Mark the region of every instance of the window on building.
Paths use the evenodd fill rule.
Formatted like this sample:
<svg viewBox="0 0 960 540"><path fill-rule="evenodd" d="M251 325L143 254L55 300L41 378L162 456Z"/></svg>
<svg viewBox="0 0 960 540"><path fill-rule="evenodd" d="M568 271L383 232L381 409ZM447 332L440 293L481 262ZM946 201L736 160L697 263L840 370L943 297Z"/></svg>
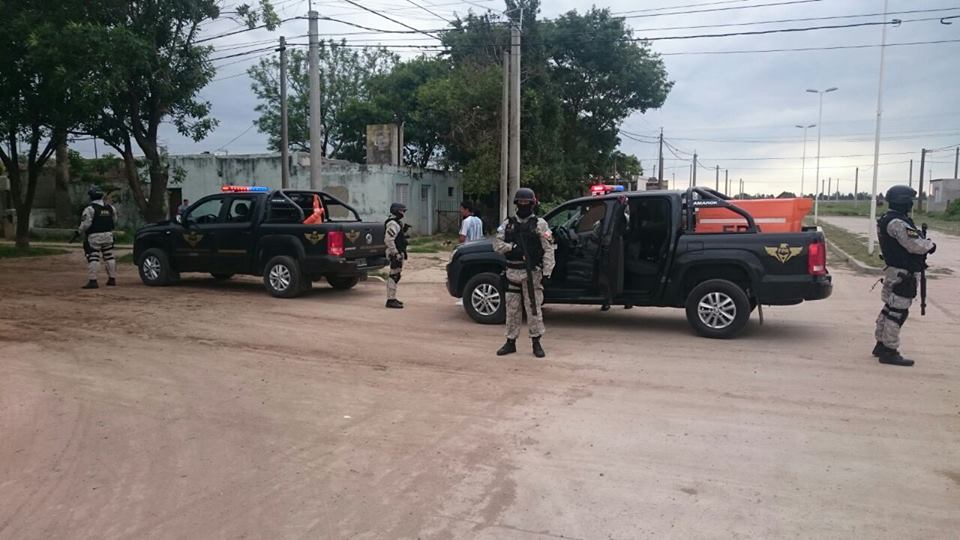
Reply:
<svg viewBox="0 0 960 540"><path fill-rule="evenodd" d="M409 205L410 185L405 183L399 183L395 185L394 202L401 203L399 204Z"/></svg>
<svg viewBox="0 0 960 540"><path fill-rule="evenodd" d="M454 195L454 187L448 187L448 197L451 197L451 199Z"/></svg>

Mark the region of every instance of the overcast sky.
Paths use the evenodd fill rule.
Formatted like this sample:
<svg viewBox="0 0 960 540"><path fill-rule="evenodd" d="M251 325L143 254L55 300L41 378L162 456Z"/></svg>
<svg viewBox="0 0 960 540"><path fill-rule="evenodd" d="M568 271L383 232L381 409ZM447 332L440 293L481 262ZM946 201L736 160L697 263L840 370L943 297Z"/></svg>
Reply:
<svg viewBox="0 0 960 540"><path fill-rule="evenodd" d="M874 26L752 36L653 41L650 48L662 54L670 79L676 82L662 109L633 114L622 127L642 139L656 136L662 126L666 139L683 152L696 152L705 168L720 166L721 185L725 168L733 181L743 178L747 193L800 190L803 132L794 125L817 123L818 97L805 89L840 88L824 97L820 178L840 178L842 192L852 192L856 166L860 168L860 190L868 190L872 175L880 48L732 54L701 54L705 52L868 45L880 44L882 27ZM909 160L914 159L914 183L919 172L920 148L943 148L960 142L960 17L942 25L939 17L960 16L957 0L889 0L890 17L904 20L899 27L888 27L887 44L949 40L956 42L886 47L883 118L879 178L880 190L908 180ZM883 13L883 0L611 0L597 3L581 0L543 0L541 17L549 18L570 10L584 11L594 5L623 13L637 37L659 37L878 22L881 16L798 21L773 24L659 30L665 28ZM217 80L203 91L221 125L203 141L195 143L165 128L162 142L175 154L225 151L234 154L266 151L266 137L253 127L255 101L245 70L259 59L255 56L219 61ZM441 28L447 23L404 0L363 0L361 4L419 29ZM278 32L254 31L214 41L224 55L243 50L238 45L306 34L307 20L286 22ZM318 0L313 5L322 14L382 29L403 29L398 25L339 0ZM501 0L416 0L445 19L484 7L502 11ZM647 173L653 173L657 145L623 137L622 150L640 157ZM691 165L666 151L666 179L676 178L675 187L688 186ZM953 176L954 148L927 157L934 178ZM805 192L812 192L815 175L817 127L808 131ZM351 41L394 43L429 43L429 38L399 35L348 36ZM274 0L282 19L307 14L307 0ZM356 30L334 22L320 21L321 37ZM237 24L223 19L206 27L206 36L234 30ZM714 186L714 170L698 169L697 184ZM76 143L84 154L93 155L92 143ZM894 13L938 9L925 13Z"/></svg>

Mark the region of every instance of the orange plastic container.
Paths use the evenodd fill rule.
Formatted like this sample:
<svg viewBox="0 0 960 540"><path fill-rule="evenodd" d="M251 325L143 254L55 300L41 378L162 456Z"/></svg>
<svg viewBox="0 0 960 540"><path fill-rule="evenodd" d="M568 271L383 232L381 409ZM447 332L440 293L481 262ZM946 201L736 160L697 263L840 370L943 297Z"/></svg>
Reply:
<svg viewBox="0 0 960 540"><path fill-rule="evenodd" d="M804 218L808 215L813 205L813 200L808 198L785 198L778 199L730 200L729 202L749 212L762 232L801 232ZM700 208L696 216L696 231L706 233L733 232L746 230L747 224L745 219L731 210L720 208Z"/></svg>

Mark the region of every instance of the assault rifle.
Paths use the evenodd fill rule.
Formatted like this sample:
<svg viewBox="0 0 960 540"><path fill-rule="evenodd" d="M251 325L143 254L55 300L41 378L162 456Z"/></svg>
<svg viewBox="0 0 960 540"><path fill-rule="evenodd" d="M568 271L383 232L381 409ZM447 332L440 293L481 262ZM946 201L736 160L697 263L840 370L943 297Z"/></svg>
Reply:
<svg viewBox="0 0 960 540"><path fill-rule="evenodd" d="M517 244L523 254L524 263L526 267L528 299L531 307L531 311L534 316L539 315L534 286L533 277L534 267L532 262L528 256L529 251L526 244L526 239L527 235L523 234L517 234ZM537 224L537 216L531 216L532 222L535 228Z"/></svg>
<svg viewBox="0 0 960 540"><path fill-rule="evenodd" d="M926 272L927 265L926 260L927 255L924 255L920 273L920 287L921 309L921 316L925 316L926 304L927 287ZM923 238L926 239L928 227L927 223L923 223L921 226L921 233Z"/></svg>

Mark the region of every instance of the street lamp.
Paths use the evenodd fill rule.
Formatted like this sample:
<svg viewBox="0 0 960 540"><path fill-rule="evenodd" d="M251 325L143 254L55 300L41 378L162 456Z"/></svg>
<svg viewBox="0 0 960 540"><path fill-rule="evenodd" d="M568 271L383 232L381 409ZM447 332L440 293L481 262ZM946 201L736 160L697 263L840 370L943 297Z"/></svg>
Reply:
<svg viewBox="0 0 960 540"><path fill-rule="evenodd" d="M807 138L807 129L818 126L815 124L811 124L809 125L795 125L795 127L803 129L803 149L802 160L801 183L801 188L799 196L801 199L804 195L805 163L806 148Z"/></svg>
<svg viewBox="0 0 960 540"><path fill-rule="evenodd" d="M819 94L819 106L818 121L817 125L818 129L817 154L816 177L819 180L819 173L821 150L822 119L823 99L824 94L838 90L838 87L832 87L822 91L814 89L807 89L806 92ZM818 224L818 214L819 192L816 197L814 206L815 212L815 224Z"/></svg>

